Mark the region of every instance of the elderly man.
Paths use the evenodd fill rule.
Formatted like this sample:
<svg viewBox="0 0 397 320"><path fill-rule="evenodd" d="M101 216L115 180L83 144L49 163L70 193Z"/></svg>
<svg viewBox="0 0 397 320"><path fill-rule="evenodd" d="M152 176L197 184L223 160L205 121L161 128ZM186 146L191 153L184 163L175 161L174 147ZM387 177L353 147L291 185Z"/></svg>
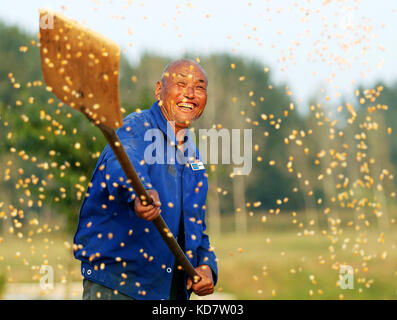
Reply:
<svg viewBox="0 0 397 320"><path fill-rule="evenodd" d="M78 226L74 241L75 257L82 262L81 268L84 290L82 299L160 299L185 300L189 298L192 291L201 296L212 294L217 280L217 268L216 257L210 245L208 236L204 233L205 227L205 204L208 187L207 175L200 159L199 151L189 137L189 125L203 113L206 104L208 79L205 72L198 63L188 60L179 60L171 63L165 68L161 81L157 81L155 93L157 100L150 109L131 114L124 120L124 126L117 131L128 155L148 193L154 199L154 205L144 206L135 194L110 147L106 146L95 168L80 214ZM172 254L151 222L161 214L163 218L201 277L197 284L178 266ZM155 150L157 162L146 158ZM161 132L148 139L147 133L152 131ZM154 142L164 148L153 149Z"/></svg>

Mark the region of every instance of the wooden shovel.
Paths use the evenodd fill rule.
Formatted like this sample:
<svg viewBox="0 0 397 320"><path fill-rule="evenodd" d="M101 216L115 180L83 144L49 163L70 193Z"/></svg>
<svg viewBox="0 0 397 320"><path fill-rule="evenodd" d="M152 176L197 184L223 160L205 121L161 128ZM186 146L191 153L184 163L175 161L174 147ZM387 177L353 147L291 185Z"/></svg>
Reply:
<svg viewBox="0 0 397 320"><path fill-rule="evenodd" d="M47 23L45 27L40 27L40 49L42 70L47 89L52 92L62 101L82 113L100 129L111 147L134 190L144 205L151 205L153 201L147 194L114 129L121 127L123 123L120 110L119 91L119 74L121 50L117 44L101 35L62 15L43 9L40 12L40 22L48 18L51 23ZM201 278L191 264L176 241L162 217L158 216L153 222L178 262L185 270L195 283L199 282Z"/></svg>

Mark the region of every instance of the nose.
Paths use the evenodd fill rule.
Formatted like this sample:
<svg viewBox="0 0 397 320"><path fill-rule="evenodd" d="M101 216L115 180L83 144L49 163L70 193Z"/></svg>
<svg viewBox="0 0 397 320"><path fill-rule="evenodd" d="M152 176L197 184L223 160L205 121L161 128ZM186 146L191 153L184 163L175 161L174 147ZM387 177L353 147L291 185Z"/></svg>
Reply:
<svg viewBox="0 0 397 320"><path fill-rule="evenodd" d="M195 96L195 91L193 86L187 86L184 91L184 97L185 97L189 99L193 99Z"/></svg>

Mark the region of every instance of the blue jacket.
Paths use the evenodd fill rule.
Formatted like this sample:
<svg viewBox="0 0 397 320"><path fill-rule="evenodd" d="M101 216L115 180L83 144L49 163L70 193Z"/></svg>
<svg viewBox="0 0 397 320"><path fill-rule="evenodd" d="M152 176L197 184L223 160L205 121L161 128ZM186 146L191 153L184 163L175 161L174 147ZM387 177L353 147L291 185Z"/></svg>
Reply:
<svg viewBox="0 0 397 320"><path fill-rule="evenodd" d="M155 300L160 299L169 299L175 259L171 252L152 223L138 218L133 209L135 194L109 145L107 145L99 158L86 194L80 213L77 231L74 240L74 256L82 261L81 270L83 277L137 299ZM208 236L204 233L205 227L205 205L208 188L208 180L205 170L193 170L190 164L200 159L199 151L189 137L185 143L191 157L187 164L181 164L174 158L182 155L177 148L175 134L162 113L158 103L154 103L151 109L131 114L124 119L124 125L117 132L126 151L145 188L157 190L162 204L162 216L175 237L178 235L179 222L183 221L185 234L184 245L187 256L194 267L204 264L209 265L213 272L215 284L217 279L217 268L216 257L210 245ZM156 158L164 160L153 163L144 160L151 151ZM158 148L154 150L154 141L164 145L164 152ZM158 129L156 134L145 135L149 129ZM185 299L190 298L190 292L185 289Z"/></svg>

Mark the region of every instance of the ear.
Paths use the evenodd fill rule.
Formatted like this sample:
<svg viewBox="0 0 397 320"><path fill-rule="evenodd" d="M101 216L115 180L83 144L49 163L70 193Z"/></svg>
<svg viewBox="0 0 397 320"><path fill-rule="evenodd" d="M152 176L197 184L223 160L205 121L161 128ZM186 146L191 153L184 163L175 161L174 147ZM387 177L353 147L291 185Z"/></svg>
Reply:
<svg viewBox="0 0 397 320"><path fill-rule="evenodd" d="M155 91L155 95L157 100L160 101L160 95L162 88L162 83L161 81L157 81Z"/></svg>

